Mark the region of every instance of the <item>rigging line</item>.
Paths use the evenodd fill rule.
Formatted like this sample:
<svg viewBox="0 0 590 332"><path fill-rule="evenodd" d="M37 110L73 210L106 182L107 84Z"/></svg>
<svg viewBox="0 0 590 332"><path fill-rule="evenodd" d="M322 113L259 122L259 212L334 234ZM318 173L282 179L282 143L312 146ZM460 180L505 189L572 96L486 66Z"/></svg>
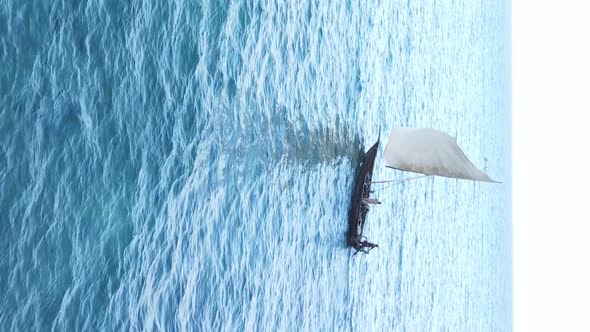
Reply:
<svg viewBox="0 0 590 332"><path fill-rule="evenodd" d="M395 183L399 182L403 182L421 178L429 176L431 175L428 175L424 174L419 176L406 178L402 179L389 180L379 181L374 181L370 182L371 184L382 183L389 183L393 182Z"/></svg>
<svg viewBox="0 0 590 332"><path fill-rule="evenodd" d="M399 183L407 182L413 180L420 179L418 178L428 177L432 175L423 175L421 176L397 180L391 181L387 181L389 182L393 182L395 181L395 183L389 185L381 188L375 189L372 191L380 191L394 186Z"/></svg>

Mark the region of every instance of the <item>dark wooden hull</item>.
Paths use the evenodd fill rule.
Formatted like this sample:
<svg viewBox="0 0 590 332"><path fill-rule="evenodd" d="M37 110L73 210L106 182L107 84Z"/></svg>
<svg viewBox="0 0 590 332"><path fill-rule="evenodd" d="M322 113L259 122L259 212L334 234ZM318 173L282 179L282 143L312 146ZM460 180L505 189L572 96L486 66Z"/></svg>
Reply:
<svg viewBox="0 0 590 332"><path fill-rule="evenodd" d="M354 247L358 244L358 240L363 237L363 231L368 210L367 206L363 202L363 198L369 198L371 187L372 176L379 143L378 140L365 154L364 159L356 177L349 213L347 237L347 244Z"/></svg>

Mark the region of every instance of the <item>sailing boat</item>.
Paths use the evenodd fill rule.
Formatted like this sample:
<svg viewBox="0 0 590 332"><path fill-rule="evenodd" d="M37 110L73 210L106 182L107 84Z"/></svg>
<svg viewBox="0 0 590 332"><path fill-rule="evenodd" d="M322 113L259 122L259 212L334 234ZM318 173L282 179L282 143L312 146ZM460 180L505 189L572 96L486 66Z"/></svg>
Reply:
<svg viewBox="0 0 590 332"><path fill-rule="evenodd" d="M423 174L422 176L436 176L486 182L496 182L474 165L466 156L453 137L443 132L434 129L396 128L391 131L383 156L386 167L411 172ZM375 199L370 197L372 183L398 182L401 180L385 181L372 181L373 171L380 139L367 151L355 182L349 213L349 225L347 235L347 244L356 249L355 254L359 252L367 253L379 245L369 242L363 234L366 217L371 205L380 203Z"/></svg>

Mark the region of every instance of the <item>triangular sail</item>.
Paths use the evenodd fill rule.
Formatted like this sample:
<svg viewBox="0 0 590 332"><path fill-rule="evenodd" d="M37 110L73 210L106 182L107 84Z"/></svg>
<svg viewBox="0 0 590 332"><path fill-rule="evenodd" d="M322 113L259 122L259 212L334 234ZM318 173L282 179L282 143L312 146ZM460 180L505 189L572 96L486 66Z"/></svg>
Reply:
<svg viewBox="0 0 590 332"><path fill-rule="evenodd" d="M397 128L391 131L384 153L384 159L387 167L423 174L462 179L491 182L496 182L483 172L476 167L466 156L453 138L445 133L437 130L429 129Z"/></svg>

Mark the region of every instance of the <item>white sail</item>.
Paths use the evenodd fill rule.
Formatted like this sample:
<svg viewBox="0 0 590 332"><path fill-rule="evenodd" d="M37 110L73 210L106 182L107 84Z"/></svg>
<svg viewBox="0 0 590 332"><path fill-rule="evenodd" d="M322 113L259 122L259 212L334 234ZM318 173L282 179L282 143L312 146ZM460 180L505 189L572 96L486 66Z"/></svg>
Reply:
<svg viewBox="0 0 590 332"><path fill-rule="evenodd" d="M397 128L391 131L384 153L384 159L387 167L418 173L454 178L480 181L495 182L486 174L477 168L466 156L456 142L454 138L443 132L431 129Z"/></svg>

